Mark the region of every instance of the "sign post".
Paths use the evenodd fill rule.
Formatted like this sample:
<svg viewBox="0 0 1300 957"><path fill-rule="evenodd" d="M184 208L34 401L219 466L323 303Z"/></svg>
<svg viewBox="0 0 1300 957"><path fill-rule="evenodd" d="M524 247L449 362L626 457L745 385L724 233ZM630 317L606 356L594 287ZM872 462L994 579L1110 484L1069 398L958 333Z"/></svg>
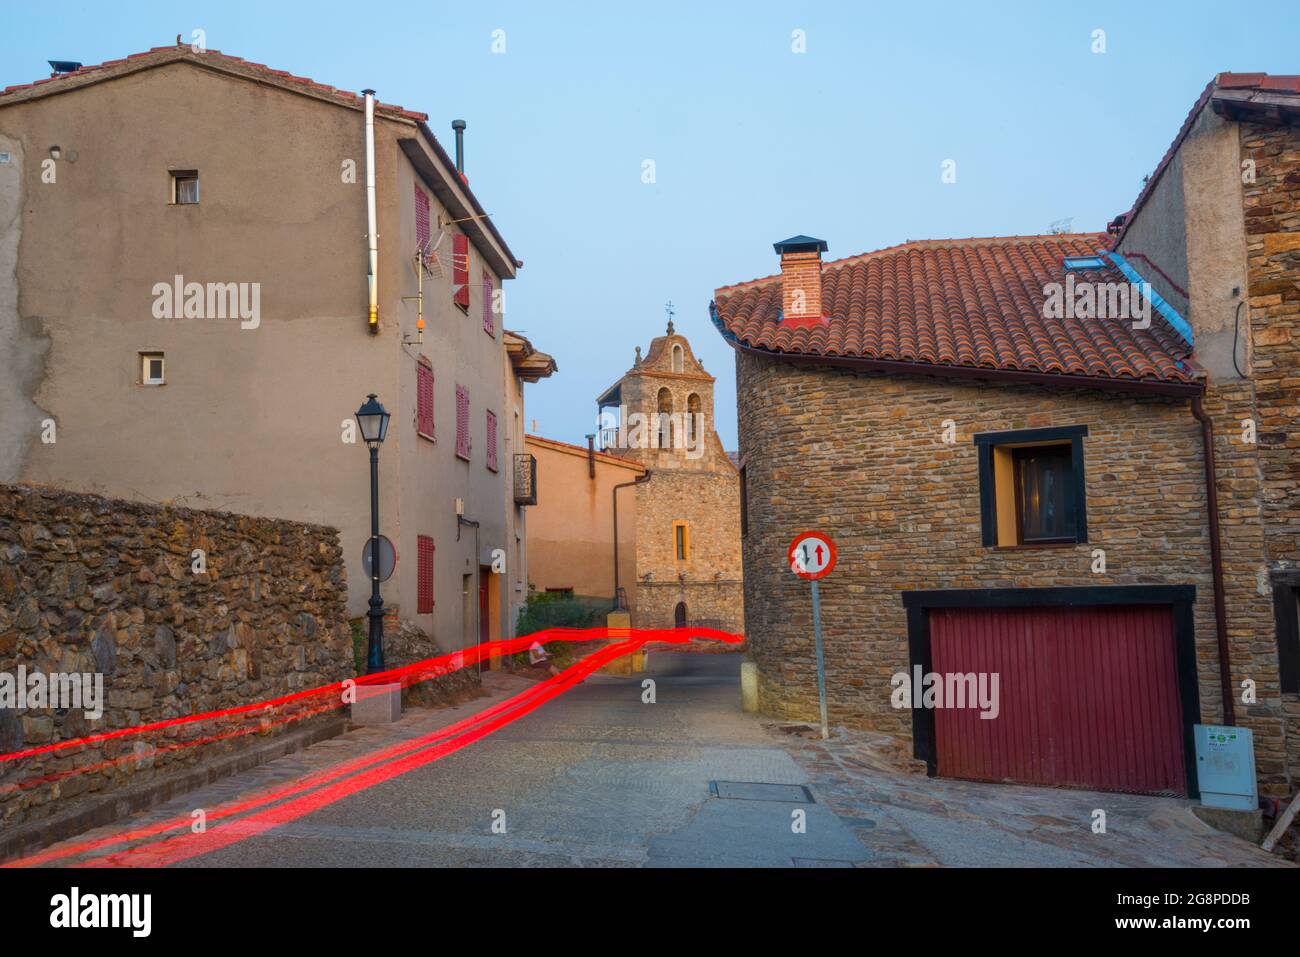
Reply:
<svg viewBox="0 0 1300 957"><path fill-rule="evenodd" d="M791 569L796 575L809 581L811 591L817 680L822 740L829 738L822 636L820 595L818 581L830 574L836 564L837 556L835 545L829 537L818 531L806 531L796 536L788 549L788 558Z"/></svg>

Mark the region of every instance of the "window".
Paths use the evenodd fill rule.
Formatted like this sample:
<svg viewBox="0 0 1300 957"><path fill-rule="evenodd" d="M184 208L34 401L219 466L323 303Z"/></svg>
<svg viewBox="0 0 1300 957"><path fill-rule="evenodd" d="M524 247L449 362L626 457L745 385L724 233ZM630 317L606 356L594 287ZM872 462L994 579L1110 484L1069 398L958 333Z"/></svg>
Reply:
<svg viewBox="0 0 1300 957"><path fill-rule="evenodd" d="M702 402L698 394L692 392L687 398L687 418L685 424L686 439L687 445L693 449L697 446L701 434L702 416Z"/></svg>
<svg viewBox="0 0 1300 957"><path fill-rule="evenodd" d="M495 338L495 325L493 313L493 286L491 274L485 269L482 273L482 295L483 299L482 312L484 331Z"/></svg>
<svg viewBox="0 0 1300 957"><path fill-rule="evenodd" d="M690 539L688 523L684 521L676 521L673 523L674 551L676 560L680 562L688 561L690 557Z"/></svg>
<svg viewBox="0 0 1300 957"><path fill-rule="evenodd" d="M415 366L415 431L427 439L433 439L433 367L428 364L428 360L422 358Z"/></svg>
<svg viewBox="0 0 1300 957"><path fill-rule="evenodd" d="M468 237L463 234L455 234L453 238L453 302L467 314L470 302L469 277L469 250Z"/></svg>
<svg viewBox="0 0 1300 957"><path fill-rule="evenodd" d="M1283 694L1300 694L1300 572L1292 571L1273 572L1274 602L1278 656L1280 689Z"/></svg>
<svg viewBox="0 0 1300 957"><path fill-rule="evenodd" d="M657 430L659 447L669 449L673 447L673 426L672 422L673 402L670 390L665 387L660 389L657 396Z"/></svg>
<svg viewBox="0 0 1300 957"><path fill-rule="evenodd" d="M977 434L974 438L978 450L982 536L984 546L1008 547L1082 543L1087 541L1083 439L1087 434L1087 426L1064 427Z"/></svg>
<svg viewBox="0 0 1300 957"><path fill-rule="evenodd" d="M417 538L417 614L431 614L434 607L434 560L435 548L433 538L419 534Z"/></svg>
<svg viewBox="0 0 1300 957"><path fill-rule="evenodd" d="M199 185L198 172L195 170L171 171L172 196L171 201L173 205L187 205L199 203Z"/></svg>
<svg viewBox="0 0 1300 957"><path fill-rule="evenodd" d="M487 443L486 462L487 468L494 472L498 470L498 427L496 414L489 410L486 414L486 439Z"/></svg>
<svg viewBox="0 0 1300 957"><path fill-rule="evenodd" d="M469 461L471 446L469 432L469 395L466 387L457 384L456 389L456 456Z"/></svg>
<svg viewBox="0 0 1300 957"><path fill-rule="evenodd" d="M165 384L164 365L164 354L160 352L139 353L141 362L141 385L160 385Z"/></svg>
<svg viewBox="0 0 1300 957"><path fill-rule="evenodd" d="M680 344L674 344L672 351L672 372L681 374L684 370L684 350Z"/></svg>

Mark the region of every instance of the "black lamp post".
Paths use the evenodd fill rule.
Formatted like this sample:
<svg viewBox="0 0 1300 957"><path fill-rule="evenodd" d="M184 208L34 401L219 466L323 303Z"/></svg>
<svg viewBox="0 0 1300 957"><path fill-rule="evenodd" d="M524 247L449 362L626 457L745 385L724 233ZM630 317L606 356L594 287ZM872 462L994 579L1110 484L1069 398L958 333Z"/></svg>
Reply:
<svg viewBox="0 0 1300 957"><path fill-rule="evenodd" d="M367 661L367 675L382 671L385 667L383 644L383 602L380 591L379 530L378 503L378 453L380 444L384 441L391 414L378 402L375 394L369 394L367 400L356 413L356 419L363 438L370 450L371 520L371 569L372 591L369 601L369 631Z"/></svg>

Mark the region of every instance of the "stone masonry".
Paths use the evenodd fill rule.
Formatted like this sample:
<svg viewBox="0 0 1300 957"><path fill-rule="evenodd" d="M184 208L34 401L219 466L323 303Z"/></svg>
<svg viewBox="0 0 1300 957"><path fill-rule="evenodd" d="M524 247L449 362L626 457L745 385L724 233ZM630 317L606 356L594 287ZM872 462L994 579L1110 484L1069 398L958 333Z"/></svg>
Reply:
<svg viewBox="0 0 1300 957"><path fill-rule="evenodd" d="M808 587L789 572L785 550L794 531L820 527L837 538L838 570L821 584L830 718L835 722L911 737L911 712L890 706L890 675L908 668L907 621L900 595L903 590L1159 584L1196 585L1195 626L1202 719L1213 722L1222 716L1200 428L1183 400L905 376L892 377L806 366L737 353L737 383L741 450L748 472L748 518L744 549L744 592L748 642L759 667L762 708L781 717L813 719L818 711ZM1300 770L1287 751L1271 599L1265 583L1256 446L1245 444L1235 424L1252 413L1249 383L1209 390L1205 405L1215 422L1233 687L1248 677L1257 684L1259 704L1237 704L1238 721L1254 729L1261 793L1284 795ZM976 433L1082 424L1090 428L1084 441L1089 542L1033 550L988 548L981 544ZM1106 575L1091 573L1091 552L1100 546L1107 553ZM958 424L955 443L942 441L946 418Z"/></svg>
<svg viewBox="0 0 1300 957"><path fill-rule="evenodd" d="M622 423L625 447L615 451L644 466L653 474L649 482L636 487L636 552L637 604L635 626L642 628L671 628L679 604L685 605L686 622L741 633L745 627L741 581L739 474L714 430L714 379L695 357L686 338L674 332L670 323L667 335L653 339L649 350L618 383L620 403L629 416L639 412L651 423L661 411L671 415L671 433L651 427L641 443L627 422ZM686 560L678 560L674 524L678 521L687 524L689 543Z"/></svg>
<svg viewBox="0 0 1300 957"><path fill-rule="evenodd" d="M1252 373L1255 384L1255 413L1258 431L1258 457L1266 555L1270 571L1300 567L1300 130L1293 126L1261 125L1244 121L1238 124L1242 159L1253 161L1255 181L1243 184L1247 258ZM1300 778L1300 694L1282 695L1292 778Z"/></svg>
<svg viewBox="0 0 1300 957"><path fill-rule="evenodd" d="M355 673L346 614L346 573L335 529L278 520L123 501L36 487L0 485L0 672L102 673L106 703L100 720L90 720L79 710L0 711L0 754L207 711L225 709L335 682ZM278 719L307 716L291 704L282 711L184 725L0 763L0 826L36 820L128 783L139 783L303 724ZM194 550L200 549L207 569L196 574ZM197 737L220 737L220 741L185 747Z"/></svg>

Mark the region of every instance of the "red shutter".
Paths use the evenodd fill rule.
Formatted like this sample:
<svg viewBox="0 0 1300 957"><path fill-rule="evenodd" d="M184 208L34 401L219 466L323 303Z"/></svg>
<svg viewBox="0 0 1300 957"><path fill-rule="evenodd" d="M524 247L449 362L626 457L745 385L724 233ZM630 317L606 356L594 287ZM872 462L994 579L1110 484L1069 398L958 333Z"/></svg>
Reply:
<svg viewBox="0 0 1300 957"><path fill-rule="evenodd" d="M417 184L415 188L415 208L417 244L422 253L427 251L431 236L430 223L430 209L429 198Z"/></svg>
<svg viewBox="0 0 1300 957"><path fill-rule="evenodd" d="M469 289L469 247L467 235L458 234L453 237L453 303L468 309L470 296Z"/></svg>
<svg viewBox="0 0 1300 957"><path fill-rule="evenodd" d="M417 539L417 614L432 613L434 605L434 554L435 548L433 539L427 536L419 535Z"/></svg>
<svg viewBox="0 0 1300 957"><path fill-rule="evenodd" d="M489 469L494 471L498 470L498 461L497 416L491 411L487 411L486 415L487 433L487 445L486 462Z"/></svg>
<svg viewBox="0 0 1300 957"><path fill-rule="evenodd" d="M495 325L493 315L493 287L491 275L488 271L484 270L482 274L483 310L483 320L484 330L490 335L495 336Z"/></svg>
<svg viewBox="0 0 1300 957"><path fill-rule="evenodd" d="M421 363L417 363L417 431L421 434L431 438L435 437L434 426L434 380L432 368Z"/></svg>
<svg viewBox="0 0 1300 957"><path fill-rule="evenodd" d="M469 395L466 387L458 385L456 389L456 416L457 422L456 455L467 460L470 456L469 415Z"/></svg>

